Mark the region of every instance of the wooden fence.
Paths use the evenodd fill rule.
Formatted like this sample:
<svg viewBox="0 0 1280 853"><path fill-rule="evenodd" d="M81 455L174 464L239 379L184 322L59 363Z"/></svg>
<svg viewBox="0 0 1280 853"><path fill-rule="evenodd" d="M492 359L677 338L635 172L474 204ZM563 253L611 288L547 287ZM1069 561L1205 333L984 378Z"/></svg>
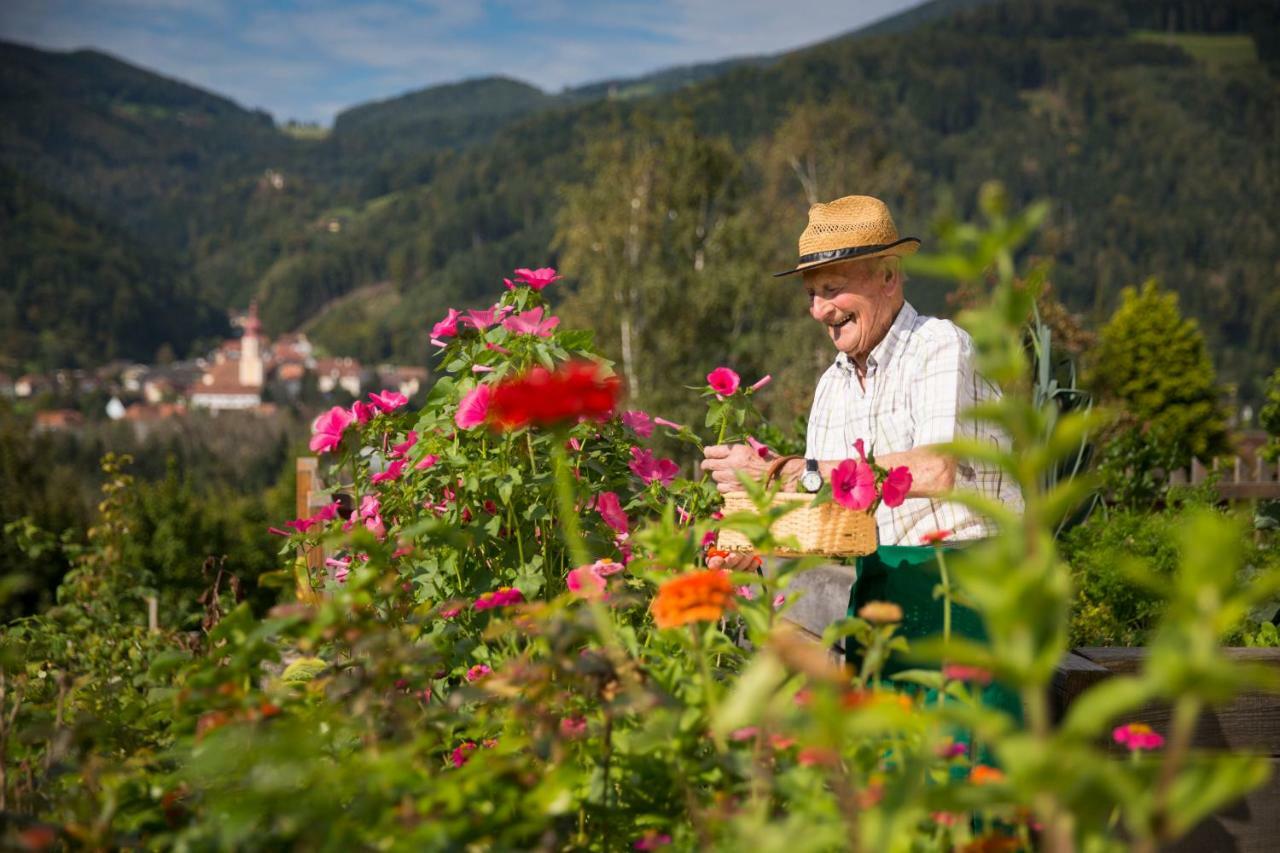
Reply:
<svg viewBox="0 0 1280 853"><path fill-rule="evenodd" d="M1208 468L1194 459L1190 468L1174 471L1169 478L1170 485L1197 485L1203 483L1214 473L1217 477L1215 487L1221 499L1227 501L1238 501L1272 499L1280 499L1280 461L1271 464L1264 460L1259 452L1248 458L1239 455L1228 461L1217 460Z"/></svg>

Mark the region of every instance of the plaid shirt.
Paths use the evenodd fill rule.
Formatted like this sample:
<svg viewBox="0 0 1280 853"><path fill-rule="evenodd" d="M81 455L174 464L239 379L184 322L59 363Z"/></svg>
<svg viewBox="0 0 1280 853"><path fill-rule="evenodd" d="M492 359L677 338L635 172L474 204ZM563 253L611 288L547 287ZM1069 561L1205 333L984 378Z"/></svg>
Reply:
<svg viewBox="0 0 1280 853"><path fill-rule="evenodd" d="M959 434L1007 446L1007 439L991 425L956 417L978 402L1000 397L999 389L975 372L971 336L949 321L923 316L905 302L885 337L869 354L864 387L859 383L853 362L842 352L819 380L808 423L806 457L835 462L855 456L853 441L863 437L869 453L879 456L950 441ZM896 509L881 505L876 512L881 545L920 545L924 534L938 530L953 530L952 540L978 539L996 533L993 524L963 505L926 498L908 498ZM976 491L1019 511L1023 505L1020 487L989 464L959 460L956 473L955 489Z"/></svg>

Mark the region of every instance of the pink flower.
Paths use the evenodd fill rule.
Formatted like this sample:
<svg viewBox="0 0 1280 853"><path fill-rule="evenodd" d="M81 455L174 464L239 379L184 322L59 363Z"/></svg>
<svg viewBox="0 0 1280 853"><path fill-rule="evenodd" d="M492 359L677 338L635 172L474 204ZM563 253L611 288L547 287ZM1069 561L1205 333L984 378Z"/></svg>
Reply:
<svg viewBox="0 0 1280 853"><path fill-rule="evenodd" d="M1133 723L1117 727L1113 731L1113 737L1116 743L1126 746L1130 751L1153 750L1163 747L1165 742L1164 737L1155 731L1148 725L1141 723Z"/></svg>
<svg viewBox="0 0 1280 853"><path fill-rule="evenodd" d="M633 843L633 849L640 851L652 851L671 844L672 840L670 835L650 830Z"/></svg>
<svg viewBox="0 0 1280 853"><path fill-rule="evenodd" d="M910 470L905 466L899 466L890 470L881 487L883 501L886 506L893 508L900 506L907 496L913 482Z"/></svg>
<svg viewBox="0 0 1280 853"><path fill-rule="evenodd" d="M363 496L360 506L359 512L360 518L370 518L376 516L380 513L380 500L376 494L369 493Z"/></svg>
<svg viewBox="0 0 1280 853"><path fill-rule="evenodd" d="M992 680L991 672L981 667L957 664L948 664L942 668L943 677L950 680L969 682L984 685L990 684Z"/></svg>
<svg viewBox="0 0 1280 853"><path fill-rule="evenodd" d="M328 558L324 561L326 566L334 569L334 581L340 584L344 584L349 574L351 558L340 559L332 558Z"/></svg>
<svg viewBox="0 0 1280 853"><path fill-rule="evenodd" d="M535 291L540 291L553 282L564 277L557 274L555 268L541 268L537 269L519 268L514 271L516 277L519 282L527 285Z"/></svg>
<svg viewBox="0 0 1280 853"><path fill-rule="evenodd" d="M478 748L476 744L470 740L462 744L453 751L451 755L451 763L454 768L459 768L465 765L469 759L470 754Z"/></svg>
<svg viewBox="0 0 1280 853"><path fill-rule="evenodd" d="M562 718L560 725L560 731L562 736L575 739L584 736L587 730L587 722L585 718L580 716Z"/></svg>
<svg viewBox="0 0 1280 853"><path fill-rule="evenodd" d="M361 401L355 401L352 406L351 412L354 418L362 425L368 423L377 413L377 408L372 404Z"/></svg>
<svg viewBox="0 0 1280 853"><path fill-rule="evenodd" d="M435 339L442 339L456 335L458 331L460 312L455 309L450 308L444 318L433 326L431 333L431 337Z"/></svg>
<svg viewBox="0 0 1280 853"><path fill-rule="evenodd" d="M494 368L490 366L477 363L472 365L471 371L476 374L481 374L494 372Z"/></svg>
<svg viewBox="0 0 1280 853"><path fill-rule="evenodd" d="M543 321L543 308L539 307L504 320L502 324L504 328L513 333L534 335L544 338L548 338L559 323L559 317L549 317Z"/></svg>
<svg viewBox="0 0 1280 853"><path fill-rule="evenodd" d="M738 390L740 383L740 377L736 372L726 367L718 367L706 376L708 383L718 396L730 396Z"/></svg>
<svg viewBox="0 0 1280 853"><path fill-rule="evenodd" d="M602 595L606 589L608 577L623 570L623 566L605 557L592 564L581 566L570 571L565 579L568 589L578 597L587 598Z"/></svg>
<svg viewBox="0 0 1280 853"><path fill-rule="evenodd" d="M384 390L380 393L369 392L368 396L373 404L383 413L389 413L407 404L408 400L406 396L396 391Z"/></svg>
<svg viewBox="0 0 1280 853"><path fill-rule="evenodd" d="M742 585L737 588L737 592L738 596L746 600L755 600L756 595L753 589L750 585ZM722 563L724 558L720 558Z"/></svg>
<svg viewBox="0 0 1280 853"><path fill-rule="evenodd" d="M703 549L715 545L718 540L718 532L715 530L708 530L703 536L700 545Z"/></svg>
<svg viewBox="0 0 1280 853"><path fill-rule="evenodd" d="M751 740L757 737L759 733L759 728L755 726L748 726L737 729L730 733L730 739L736 742L741 742Z"/></svg>
<svg viewBox="0 0 1280 853"><path fill-rule="evenodd" d="M766 375L750 386L748 390L752 392L758 391L769 384L772 380L771 375Z"/></svg>
<svg viewBox="0 0 1280 853"><path fill-rule="evenodd" d="M464 608L460 606L452 606L439 612L439 617L446 619L452 619L459 615Z"/></svg>
<svg viewBox="0 0 1280 853"><path fill-rule="evenodd" d="M859 457L862 462L867 462L867 456L865 450L865 444L863 439L859 438L853 442L853 446Z"/></svg>
<svg viewBox="0 0 1280 853"><path fill-rule="evenodd" d="M520 590L510 587L501 587L499 589L481 594L474 603L474 609L480 611L508 606L524 602L524 597Z"/></svg>
<svg viewBox="0 0 1280 853"><path fill-rule="evenodd" d="M484 423L487 416L491 393L490 385L480 384L461 399L455 419L456 425L461 429L470 429Z"/></svg>
<svg viewBox="0 0 1280 853"><path fill-rule="evenodd" d="M426 454L421 460L414 465L414 470L424 470L430 468L438 462L439 456L435 454Z"/></svg>
<svg viewBox="0 0 1280 853"><path fill-rule="evenodd" d="M651 437L654 429L654 421L648 414L642 411L635 410L624 412L621 416L622 424L636 433L641 438Z"/></svg>
<svg viewBox="0 0 1280 853"><path fill-rule="evenodd" d="M405 441L391 447L391 458L402 457L406 454L408 450L415 446L419 437L416 431L410 430Z"/></svg>
<svg viewBox="0 0 1280 853"><path fill-rule="evenodd" d="M376 484L385 482L398 480L402 475L407 465L407 461L403 459L397 459L390 464L387 469L370 477L370 482Z"/></svg>
<svg viewBox="0 0 1280 853"><path fill-rule="evenodd" d="M474 682L491 674L492 672L491 668L484 664L477 664L468 669L465 675L465 679L469 682Z"/></svg>
<svg viewBox="0 0 1280 853"><path fill-rule="evenodd" d="M306 533L312 526L330 521L336 517L339 504L335 501L321 509L311 516L286 522L286 526L292 527L299 532Z"/></svg>
<svg viewBox="0 0 1280 853"><path fill-rule="evenodd" d="M620 501L616 493L612 492L603 492L596 498L595 505L596 510L607 525L617 533L624 534L629 531L629 521L621 506Z"/></svg>
<svg viewBox="0 0 1280 853"><path fill-rule="evenodd" d="M839 504L851 509L860 511L868 509L875 500L875 472L867 463L851 460L844 460L831 472L831 482L834 500Z"/></svg>
<svg viewBox="0 0 1280 853"><path fill-rule="evenodd" d="M684 428L682 425L660 417L655 416L653 419L654 424L676 430L678 431Z"/></svg>
<svg viewBox="0 0 1280 853"><path fill-rule="evenodd" d="M761 459L768 459L771 453L770 449L764 444L760 442L752 436L747 436L746 441Z"/></svg>
<svg viewBox="0 0 1280 853"><path fill-rule="evenodd" d="M354 419L353 415L344 408L335 406L325 413L319 416L315 422L312 436L309 446L313 452L322 453L334 450L339 446L344 432Z"/></svg>
<svg viewBox="0 0 1280 853"><path fill-rule="evenodd" d="M462 319L463 323L471 326L481 332L492 326L497 325L512 309L506 306L495 305L482 311L470 309Z"/></svg>
<svg viewBox="0 0 1280 853"><path fill-rule="evenodd" d="M630 451L633 459L629 464L630 470L643 481L646 485L656 480L660 481L665 486L669 486L679 470L678 465L670 459L655 459L653 452L649 450L632 447Z"/></svg>

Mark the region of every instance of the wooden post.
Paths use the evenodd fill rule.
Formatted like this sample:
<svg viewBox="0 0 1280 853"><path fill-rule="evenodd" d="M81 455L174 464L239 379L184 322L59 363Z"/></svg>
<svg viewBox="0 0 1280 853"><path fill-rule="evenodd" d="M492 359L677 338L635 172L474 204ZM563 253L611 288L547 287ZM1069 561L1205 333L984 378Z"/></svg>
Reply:
<svg viewBox="0 0 1280 853"><path fill-rule="evenodd" d="M315 497L322 487L318 474L318 460L314 457L299 457L296 461L296 482L295 507L298 519L308 517L314 512ZM322 546L314 545L301 550L308 577L296 576L298 596L301 600L311 601L316 597L311 585L314 579L324 575L325 567L325 554Z"/></svg>

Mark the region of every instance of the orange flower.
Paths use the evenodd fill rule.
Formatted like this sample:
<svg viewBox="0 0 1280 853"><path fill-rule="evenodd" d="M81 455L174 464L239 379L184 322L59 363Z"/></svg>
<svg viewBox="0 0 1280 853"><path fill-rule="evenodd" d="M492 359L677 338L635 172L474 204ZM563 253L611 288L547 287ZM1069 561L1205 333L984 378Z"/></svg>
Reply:
<svg viewBox="0 0 1280 853"><path fill-rule="evenodd" d="M971 769L969 779L971 783L978 786L999 783L1004 781L1005 777L1002 771L988 765L978 764Z"/></svg>
<svg viewBox="0 0 1280 853"><path fill-rule="evenodd" d="M662 583L652 605L652 611L656 625L660 628L669 628L699 621L715 621L721 617L725 609L732 606L734 590L727 572L720 570L693 571Z"/></svg>
<svg viewBox="0 0 1280 853"><path fill-rule="evenodd" d="M879 624L884 624L900 622L904 616L900 606L892 602L876 601L871 601L858 610L857 616L869 622Z"/></svg>

